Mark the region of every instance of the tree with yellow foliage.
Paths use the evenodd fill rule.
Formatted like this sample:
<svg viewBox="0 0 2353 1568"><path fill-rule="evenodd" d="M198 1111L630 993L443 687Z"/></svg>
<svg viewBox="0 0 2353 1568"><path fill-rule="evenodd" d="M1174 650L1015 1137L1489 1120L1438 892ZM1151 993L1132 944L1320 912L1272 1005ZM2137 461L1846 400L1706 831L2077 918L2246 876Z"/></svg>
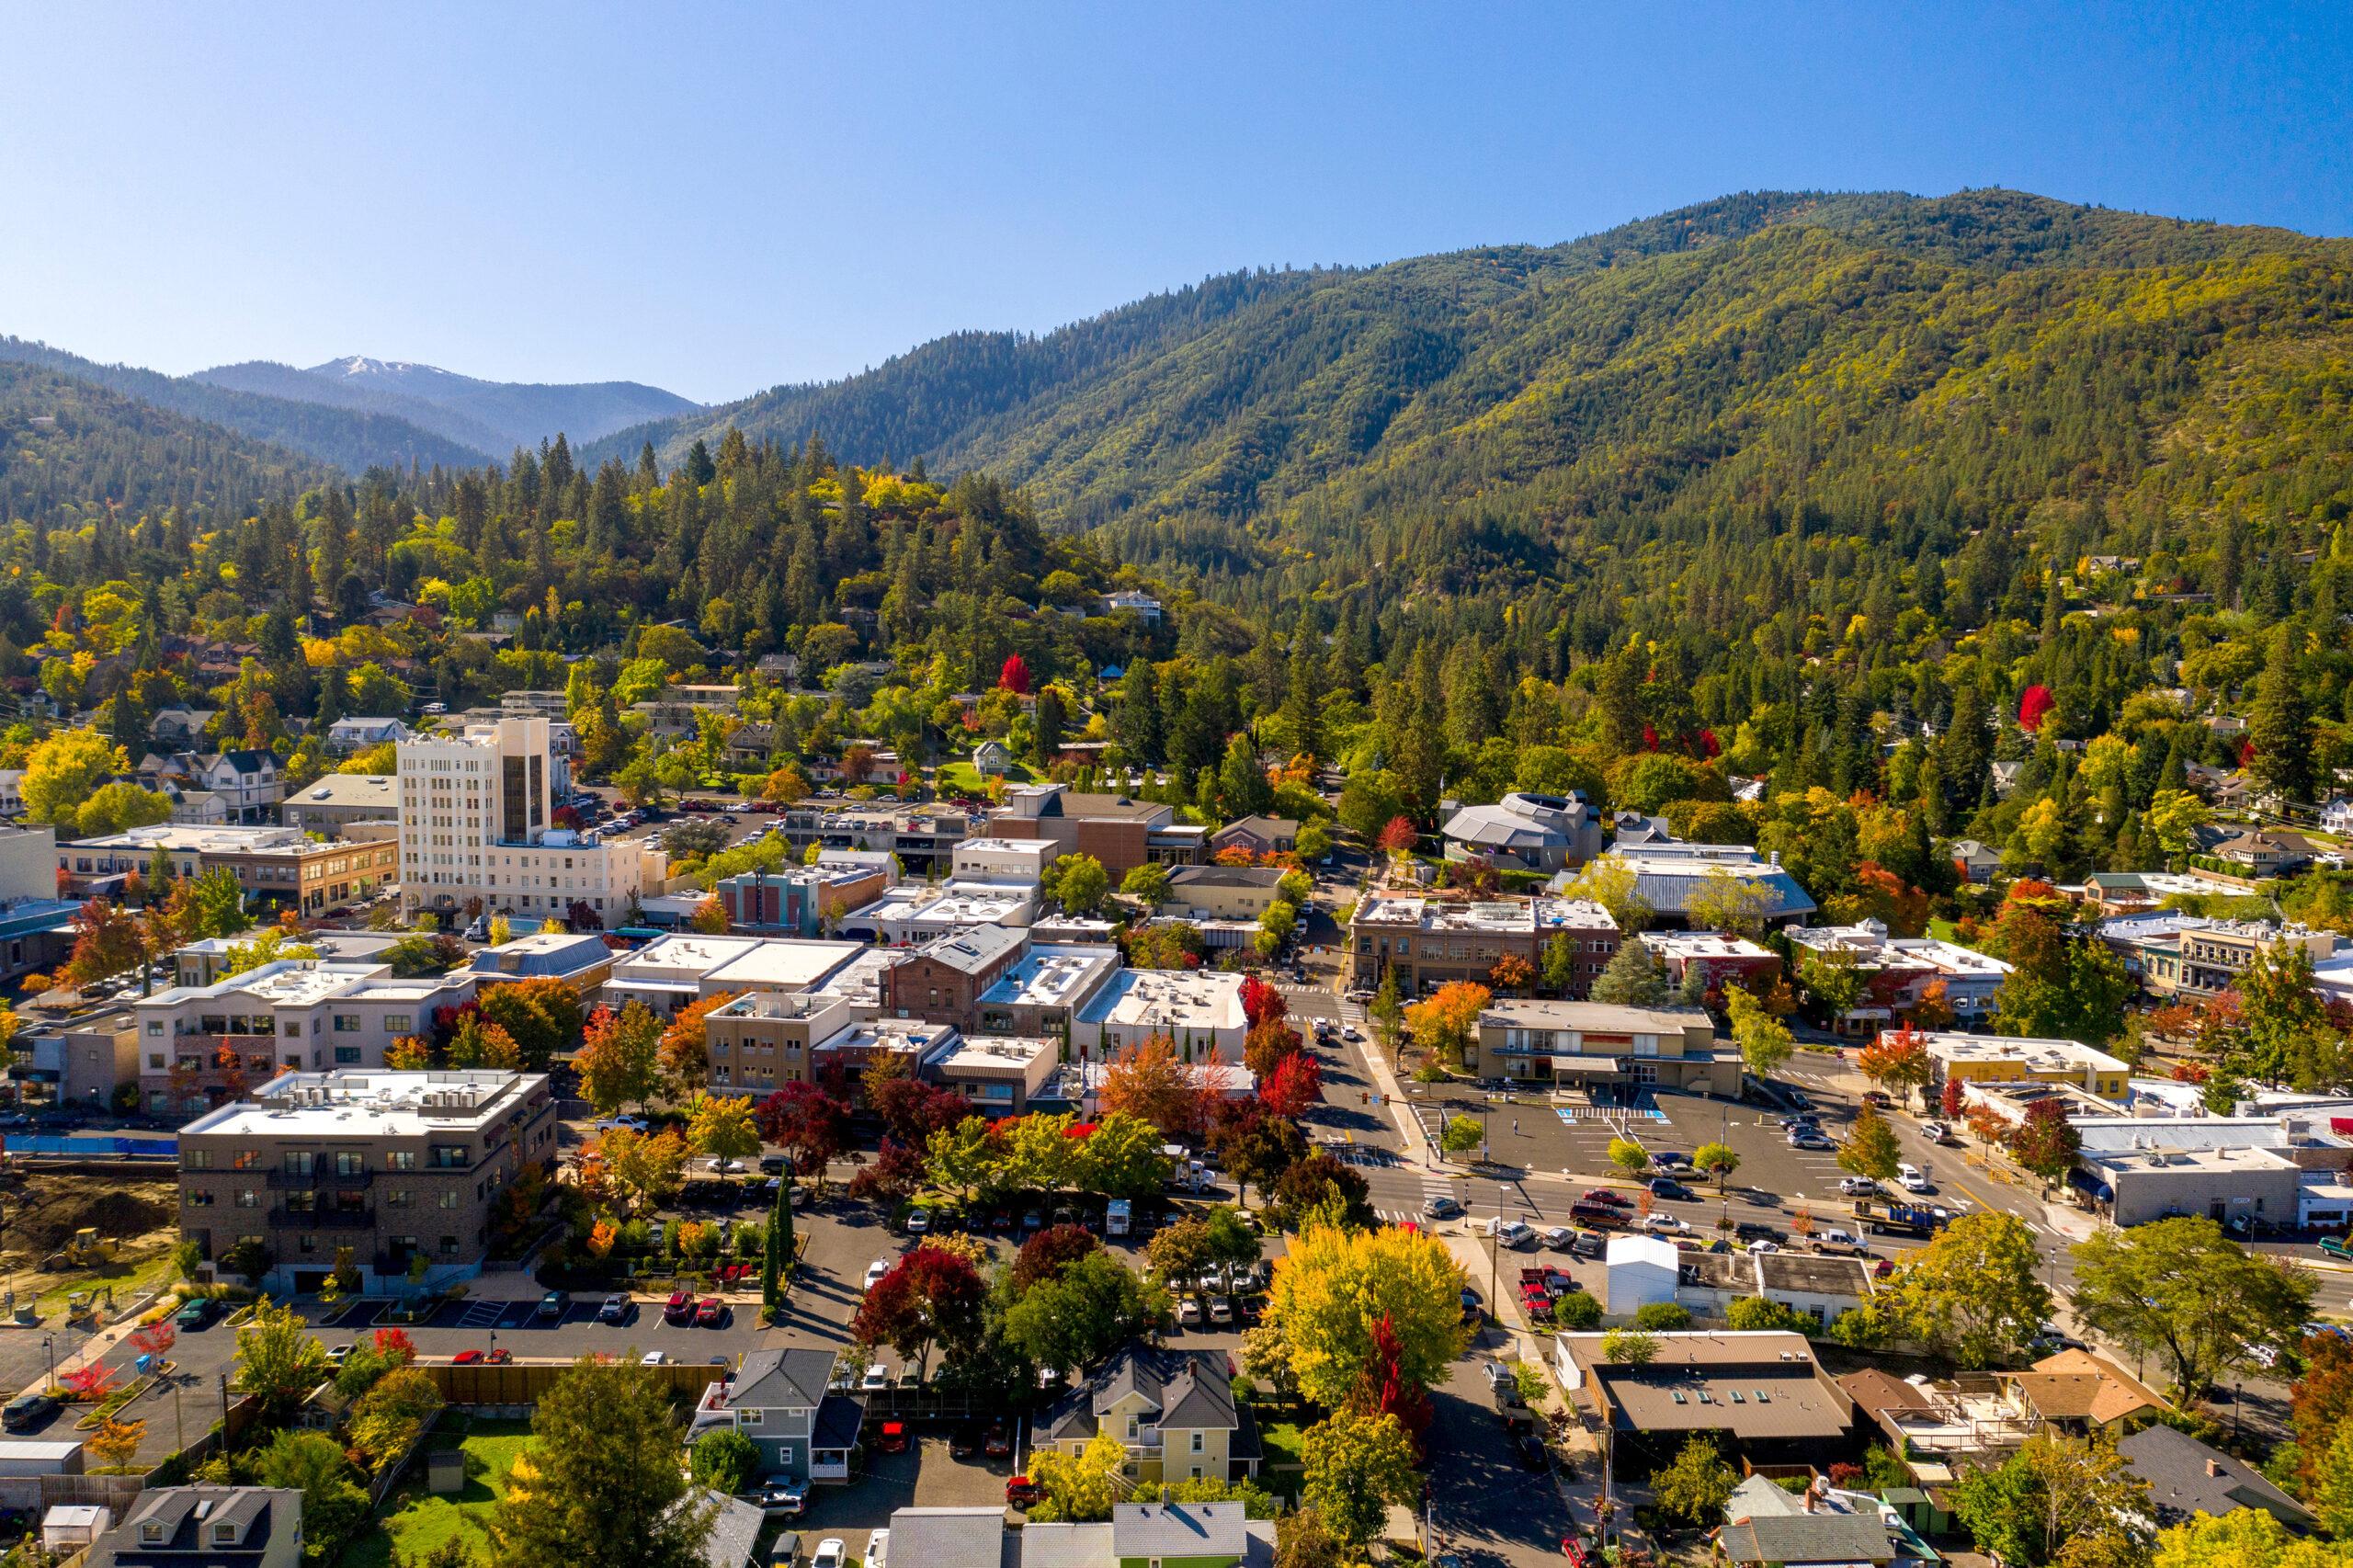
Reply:
<svg viewBox="0 0 2353 1568"><path fill-rule="evenodd" d="M1375 1324L1386 1318L1396 1341L1395 1364L1400 1380L1424 1389L1438 1381L1465 1345L1468 1332L1461 1321L1461 1292L1467 1283L1464 1272L1442 1243L1420 1232L1392 1228L1353 1233L1323 1225L1311 1227L1277 1267L1267 1318L1303 1395L1333 1409L1346 1403L1375 1350Z"/></svg>

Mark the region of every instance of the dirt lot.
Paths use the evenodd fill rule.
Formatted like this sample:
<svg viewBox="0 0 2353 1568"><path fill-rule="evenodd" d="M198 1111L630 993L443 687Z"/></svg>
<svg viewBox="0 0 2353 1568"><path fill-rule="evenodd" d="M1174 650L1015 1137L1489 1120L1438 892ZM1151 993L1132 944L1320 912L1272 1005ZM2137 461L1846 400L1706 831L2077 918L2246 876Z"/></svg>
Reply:
<svg viewBox="0 0 2353 1568"><path fill-rule="evenodd" d="M129 1305L130 1288L159 1275L177 1235L176 1187L171 1182L62 1173L34 1173L17 1177L0 1190L0 1265L19 1301L29 1296L41 1298L45 1315L63 1305L50 1300L64 1290L112 1285L123 1305ZM81 1228L94 1228L102 1241L113 1244L114 1257L93 1267L41 1267Z"/></svg>

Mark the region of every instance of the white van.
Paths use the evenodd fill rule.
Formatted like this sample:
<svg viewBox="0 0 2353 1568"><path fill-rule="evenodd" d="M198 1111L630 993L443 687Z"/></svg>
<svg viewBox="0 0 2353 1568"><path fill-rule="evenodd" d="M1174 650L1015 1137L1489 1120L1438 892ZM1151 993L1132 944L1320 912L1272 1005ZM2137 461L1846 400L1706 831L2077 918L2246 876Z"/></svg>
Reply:
<svg viewBox="0 0 2353 1568"><path fill-rule="evenodd" d="M1131 1202L1125 1199L1113 1199L1107 1203L1106 1233L1111 1236L1123 1236L1130 1233L1131 1222Z"/></svg>

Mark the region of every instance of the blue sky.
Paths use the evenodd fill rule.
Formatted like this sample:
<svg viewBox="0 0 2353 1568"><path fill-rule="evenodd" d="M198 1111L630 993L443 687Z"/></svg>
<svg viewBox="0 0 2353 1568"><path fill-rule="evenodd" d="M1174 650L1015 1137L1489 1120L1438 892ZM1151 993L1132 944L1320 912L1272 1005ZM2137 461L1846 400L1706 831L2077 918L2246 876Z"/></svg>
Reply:
<svg viewBox="0 0 2353 1568"><path fill-rule="evenodd" d="M509 380L640 379L712 402L782 381L847 374L939 333L968 327L1045 329L1160 289L1245 266L1373 261L1487 242L1552 242L1739 188L2024 188L2078 201L2346 235L2353 227L2353 13L2338 6L2185 6L1287 5L522 6L18 6L0 14L0 331L176 372L251 357L307 363L358 351Z"/></svg>

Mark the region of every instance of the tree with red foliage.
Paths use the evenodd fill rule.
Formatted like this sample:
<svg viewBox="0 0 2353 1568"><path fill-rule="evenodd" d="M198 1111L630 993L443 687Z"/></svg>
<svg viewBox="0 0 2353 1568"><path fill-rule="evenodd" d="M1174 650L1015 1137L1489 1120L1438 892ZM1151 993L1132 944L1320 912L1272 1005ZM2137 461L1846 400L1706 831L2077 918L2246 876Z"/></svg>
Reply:
<svg viewBox="0 0 2353 1568"><path fill-rule="evenodd" d="M1948 1079L1941 1092L1939 1105L1940 1114L1949 1120L1961 1118L1965 1102L1965 1095L1961 1079Z"/></svg>
<svg viewBox="0 0 2353 1568"><path fill-rule="evenodd" d="M2036 733L2055 704L2055 698L2047 686L2037 684L2027 687L2021 695L2018 713L2018 723L2022 729L2030 733Z"/></svg>
<svg viewBox="0 0 2353 1568"><path fill-rule="evenodd" d="M1002 667L998 684L1001 688L1017 695L1028 695L1031 689L1030 673L1025 660L1018 653L1008 654Z"/></svg>
<svg viewBox="0 0 2353 1568"><path fill-rule="evenodd" d="M1375 841L1379 847L1393 855L1403 854L1411 850L1418 839L1418 832L1410 818L1401 814L1391 819L1381 830Z"/></svg>
<svg viewBox="0 0 2353 1568"><path fill-rule="evenodd" d="M1099 1248L1101 1244L1090 1232L1076 1224L1057 1224L1041 1231L1021 1245L1015 1256L1010 1279L1017 1291L1026 1290L1034 1283L1058 1277L1065 1267Z"/></svg>
<svg viewBox="0 0 2353 1568"><path fill-rule="evenodd" d="M134 1348L159 1362L165 1359L176 1342L176 1325L167 1318L136 1330L130 1337Z"/></svg>
<svg viewBox="0 0 2353 1568"><path fill-rule="evenodd" d="M416 1352L413 1341L404 1330L395 1327L376 1329L372 1337L373 1348L378 1355L400 1365L407 1365L415 1362Z"/></svg>
<svg viewBox="0 0 2353 1568"><path fill-rule="evenodd" d="M972 1112L970 1102L949 1089L908 1076L896 1076L876 1083L870 1079L867 1093L868 1105L881 1119L889 1135L918 1149L924 1147L933 1132L956 1125Z"/></svg>
<svg viewBox="0 0 2353 1568"><path fill-rule="evenodd" d="M1435 1415L1428 1393L1419 1383L1404 1377L1402 1368L1402 1346L1390 1315L1384 1312L1370 1324L1370 1353L1363 1366L1348 1403L1352 1413L1365 1416L1393 1415L1413 1445L1417 1464L1425 1458L1424 1436Z"/></svg>
<svg viewBox="0 0 2353 1568"><path fill-rule="evenodd" d="M70 1392L74 1402L101 1403L117 1384L119 1373L116 1368L99 1360L91 1360L82 1367L60 1373L59 1381Z"/></svg>
<svg viewBox="0 0 2353 1568"><path fill-rule="evenodd" d="M926 1166L921 1144L910 1145L887 1135L881 1142L876 1157L858 1170L846 1189L852 1200L870 1201L892 1207L911 1198L923 1186Z"/></svg>
<svg viewBox="0 0 2353 1568"><path fill-rule="evenodd" d="M760 1101L754 1114L764 1141L782 1146L792 1156L795 1173L811 1177L820 1194L825 1189L826 1169L832 1159L850 1145L850 1106L813 1084L795 1081Z"/></svg>
<svg viewBox="0 0 2353 1568"><path fill-rule="evenodd" d="M2008 1134L2009 1153L2022 1167L2048 1181L2056 1181L2072 1168L2081 1146L2080 1134L2072 1125L2062 1105L2056 1100L2040 1100L2029 1106L2021 1122Z"/></svg>
<svg viewBox="0 0 2353 1568"><path fill-rule="evenodd" d="M1240 999L1247 1025L1254 1028L1269 1017L1279 1020L1288 1016L1288 1005L1279 989L1254 975L1245 976L1240 991Z"/></svg>
<svg viewBox="0 0 2353 1568"><path fill-rule="evenodd" d="M1275 1116L1294 1119L1303 1115L1320 1100L1321 1074L1320 1062L1302 1051L1283 1057L1271 1074L1260 1078L1259 1099Z"/></svg>
<svg viewBox="0 0 2353 1568"><path fill-rule="evenodd" d="M1923 1033L1908 1024L1898 1029L1882 1031L1858 1054L1857 1066L1865 1076L1907 1101L1915 1091L1924 1088L1933 1076L1934 1065Z"/></svg>
<svg viewBox="0 0 2353 1568"><path fill-rule="evenodd" d="M903 1256L866 1295L849 1326L852 1342L868 1349L886 1342L916 1365L920 1376L936 1344L952 1359L977 1346L982 1332L987 1288L972 1264L960 1256L926 1244Z"/></svg>

